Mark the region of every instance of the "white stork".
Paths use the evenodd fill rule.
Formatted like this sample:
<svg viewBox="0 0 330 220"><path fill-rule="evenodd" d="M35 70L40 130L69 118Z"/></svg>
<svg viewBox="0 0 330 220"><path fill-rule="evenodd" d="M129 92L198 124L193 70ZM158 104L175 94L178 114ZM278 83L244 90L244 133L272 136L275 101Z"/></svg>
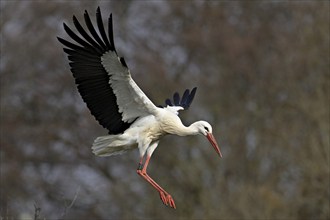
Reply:
<svg viewBox="0 0 330 220"><path fill-rule="evenodd" d="M95 29L87 12L84 13L84 19L89 32L88 34L74 15L73 20L74 25L81 36L76 35L64 22L64 28L67 33L77 44L75 44L58 37L58 40L65 46L64 52L68 54L69 63L79 92L91 113L101 125L109 131L109 135L96 138L92 147L93 153L98 156L108 156L118 154L133 149L138 148L140 153L140 161L136 172L152 185L159 193L163 203L173 208L176 208L173 198L147 174L147 167L152 154L157 147L161 137L167 134L173 134L181 136L194 135L200 134L204 136L208 139L219 156L222 156L217 143L212 133L212 127L207 121L198 121L188 126L183 125L178 115L178 111L188 109L195 95L196 87L192 91L186 90L181 98L178 93L174 94L172 102L169 98L165 101L166 107L157 107L144 93L133 80L124 58L118 56L115 47L113 37L112 15L110 14L108 22L108 37L105 31L100 10L98 6L96 13L96 20L99 34Z"/></svg>

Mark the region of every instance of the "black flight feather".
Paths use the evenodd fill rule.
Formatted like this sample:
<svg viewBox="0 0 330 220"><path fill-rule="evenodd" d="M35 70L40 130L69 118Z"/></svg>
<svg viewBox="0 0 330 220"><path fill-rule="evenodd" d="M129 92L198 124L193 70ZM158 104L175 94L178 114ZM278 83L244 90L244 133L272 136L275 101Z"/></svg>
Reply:
<svg viewBox="0 0 330 220"><path fill-rule="evenodd" d="M120 59L121 64L127 68L128 68L124 58L122 56Z"/></svg>
<svg viewBox="0 0 330 220"><path fill-rule="evenodd" d="M186 89L183 94L182 98L180 100L180 96L178 92L174 93L173 97L173 101L169 100L171 99L166 99L165 102L165 107L168 106L180 106L184 108L185 110L189 108L194 98L197 88L193 88L191 92L190 91L189 89Z"/></svg>
<svg viewBox="0 0 330 220"><path fill-rule="evenodd" d="M107 36L106 35L106 34L103 23L102 18L101 12L99 6L97 9L96 16L98 28L102 37L103 41L104 41L108 48L111 48L111 46Z"/></svg>
<svg viewBox="0 0 330 220"><path fill-rule="evenodd" d="M105 50L92 38L90 36L83 28L80 24L76 17L74 15L73 17L73 21L75 26L78 31L84 38L86 40L95 48L97 48L101 51Z"/></svg>
<svg viewBox="0 0 330 220"><path fill-rule="evenodd" d="M108 34L111 46L112 46L114 53L115 51L117 55L117 53L115 47L113 36L113 26L112 19L112 15L111 13L108 19Z"/></svg>
<svg viewBox="0 0 330 220"><path fill-rule="evenodd" d="M87 11L85 10L84 16L85 22L87 26L87 27L94 38L102 48L106 48L105 44L104 43L100 38L95 29L91 21Z"/></svg>

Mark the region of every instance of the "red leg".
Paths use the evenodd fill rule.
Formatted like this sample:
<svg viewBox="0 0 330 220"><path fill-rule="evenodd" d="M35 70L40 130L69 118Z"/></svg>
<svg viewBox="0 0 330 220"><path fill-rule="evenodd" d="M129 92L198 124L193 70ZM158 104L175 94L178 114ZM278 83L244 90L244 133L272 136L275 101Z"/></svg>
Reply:
<svg viewBox="0 0 330 220"><path fill-rule="evenodd" d="M168 193L151 178L147 173L147 167L151 157L149 156L147 156L144 166L142 164L143 158L141 158L137 172L140 176L141 176L147 181L159 192L161 200L162 200L165 205L168 205L173 208L176 209L176 207L173 199L171 195Z"/></svg>

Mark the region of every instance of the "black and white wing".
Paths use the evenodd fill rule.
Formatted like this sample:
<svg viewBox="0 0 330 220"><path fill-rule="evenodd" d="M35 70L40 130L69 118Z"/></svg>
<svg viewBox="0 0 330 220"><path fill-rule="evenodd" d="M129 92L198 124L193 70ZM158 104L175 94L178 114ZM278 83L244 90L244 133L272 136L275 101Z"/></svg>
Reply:
<svg viewBox="0 0 330 220"><path fill-rule="evenodd" d="M103 23L99 6L96 12L96 20L99 34L95 29L87 12L84 13L84 19L89 33L83 28L74 15L73 20L74 25L81 36L76 35L64 22L64 28L67 33L76 43L75 44L58 37L58 40L65 46L64 52L68 54L69 63L80 94L90 110L96 119L103 127L108 129L110 134L123 133L137 118L156 113L157 108L137 85L132 78L124 58L119 58L116 51L113 38L113 34L112 15L110 14L108 21L108 36L107 36Z"/></svg>
<svg viewBox="0 0 330 220"><path fill-rule="evenodd" d="M173 98L172 100L168 98L168 99L165 100L165 107L180 107L183 109L177 109L180 110L187 110L190 106L194 98L197 88L193 88L191 92L190 91L189 89L186 89L181 98L178 92L176 92L174 93Z"/></svg>

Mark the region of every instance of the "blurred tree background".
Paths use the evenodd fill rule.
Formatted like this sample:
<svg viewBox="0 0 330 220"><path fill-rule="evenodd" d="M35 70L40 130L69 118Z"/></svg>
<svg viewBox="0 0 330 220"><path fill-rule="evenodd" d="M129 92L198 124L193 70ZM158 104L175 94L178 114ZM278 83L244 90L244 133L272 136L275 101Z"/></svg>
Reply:
<svg viewBox="0 0 330 220"><path fill-rule="evenodd" d="M1 179L1 219L31 219L35 217L41 219L329 219L329 123L329 91L330 85L329 62L329 1L71 1L11 1L1 0L1 7ZM135 173L139 159L137 151L118 156L103 158L94 157L90 148L94 138L107 133L93 118L77 92L66 56L55 36L68 38L63 29L63 21L73 28L72 14L82 21L85 8L94 22L96 9L99 4L105 21L109 13L113 12L115 41L119 55L124 56L131 70L134 79L156 104L160 104L175 91L198 86L198 91L191 109L181 115L187 125L196 120L208 120L213 126L214 133L222 149L223 158L219 159L212 148L203 137L165 137L155 152L149 168L150 175L172 194L178 210L167 209L161 202L156 192Z"/></svg>

